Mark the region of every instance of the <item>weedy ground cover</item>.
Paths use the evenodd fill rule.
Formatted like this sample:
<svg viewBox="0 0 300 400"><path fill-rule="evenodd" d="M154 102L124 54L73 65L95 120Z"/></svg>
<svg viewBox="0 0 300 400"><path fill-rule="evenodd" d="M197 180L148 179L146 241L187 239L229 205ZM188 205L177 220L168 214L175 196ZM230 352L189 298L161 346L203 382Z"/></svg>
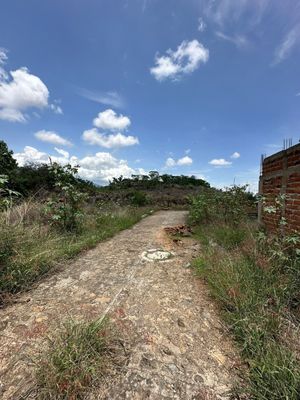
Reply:
<svg viewBox="0 0 300 400"><path fill-rule="evenodd" d="M48 345L46 351L43 352L37 360L36 374L37 396L38 400L78 400L84 398L85 394L100 384L104 373L106 372L114 359L117 363L121 360L116 360L117 338L112 326L107 319L101 319L85 322L66 321L53 337L48 339Z"/></svg>
<svg viewBox="0 0 300 400"><path fill-rule="evenodd" d="M291 344L291 330L298 331L300 320L300 261L297 246L299 239L298 235L282 236L278 235L271 237L260 231L254 221L247 221L247 197L241 195L240 189L233 188L222 197L222 193L210 194L216 198L211 207L200 209L210 199L194 199L191 206L190 220L194 225L195 236L203 243L201 255L194 263L195 270L209 285L212 295L220 305L221 313L238 345L243 359L248 367L248 372L244 378L244 386L233 389L236 397L245 395L249 398L260 400L295 400L300 398L300 353ZM234 196L230 204L239 203L239 213L235 211L231 219L229 216L230 210L222 206L223 202L228 202L228 196ZM194 219L194 215L201 217Z"/></svg>
<svg viewBox="0 0 300 400"><path fill-rule="evenodd" d="M14 192L7 191L5 187L6 179L0 180L0 291L0 304L6 302L11 295L27 289L42 276L48 272L60 262L73 257L82 251L91 248L101 241L110 237L122 230L129 228L141 219L150 209L130 206L122 207L112 204L107 205L89 204L86 200L86 195L78 190L72 183L72 178L77 170L69 166L60 166L55 164L48 167L53 169L56 191L51 194L49 199L42 201L36 201L34 197L19 202L14 205L13 200Z"/></svg>

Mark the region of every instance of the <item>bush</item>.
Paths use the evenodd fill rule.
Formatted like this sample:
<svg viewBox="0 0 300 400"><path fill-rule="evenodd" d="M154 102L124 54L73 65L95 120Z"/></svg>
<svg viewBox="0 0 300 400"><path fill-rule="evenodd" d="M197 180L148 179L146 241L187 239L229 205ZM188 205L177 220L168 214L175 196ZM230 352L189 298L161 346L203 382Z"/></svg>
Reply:
<svg viewBox="0 0 300 400"><path fill-rule="evenodd" d="M50 165L49 169L55 180L55 187L58 191L47 204L46 211L52 225L61 230L68 231L75 231L80 229L81 222L83 215L82 208L83 202L87 196L80 192L74 184L74 175L77 174L78 169L69 165L61 166L56 163Z"/></svg>
<svg viewBox="0 0 300 400"><path fill-rule="evenodd" d="M194 224L213 222L223 223L236 226L246 219L248 208L251 203L246 190L248 186L237 186L235 185L230 188L227 188L222 191L214 189L209 189L197 196L191 198L190 215L190 222Z"/></svg>
<svg viewBox="0 0 300 400"><path fill-rule="evenodd" d="M145 206L148 202L146 194L142 192L138 191L135 191L130 194L130 196L131 204L134 206L139 206L137 207Z"/></svg>

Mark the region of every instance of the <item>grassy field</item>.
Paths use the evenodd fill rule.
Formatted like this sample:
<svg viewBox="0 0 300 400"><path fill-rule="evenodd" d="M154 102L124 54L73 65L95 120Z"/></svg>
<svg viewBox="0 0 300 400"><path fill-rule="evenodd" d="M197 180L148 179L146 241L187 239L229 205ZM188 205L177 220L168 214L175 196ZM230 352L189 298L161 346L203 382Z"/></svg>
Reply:
<svg viewBox="0 0 300 400"><path fill-rule="evenodd" d="M238 397L246 394L246 398L261 400L296 400L300 398L300 385L299 340L293 341L299 330L300 315L299 311L300 295L300 265L299 258L295 257L289 249L286 253L280 253L278 248L268 242L260 243L257 237L257 225L245 222L237 226L233 226L219 222L206 224L196 224L194 228L196 237L202 244L201 256L195 260L194 265L197 274L207 282L211 290L212 295L220 305L221 313L238 345L243 359L249 371L248 375L244 376L245 386L236 388L233 393Z"/></svg>
<svg viewBox="0 0 300 400"><path fill-rule="evenodd" d="M42 211L42 205L36 202L26 201L8 211L9 215L2 214L2 219L0 223L1 234L0 239L0 300L2 304L9 299L11 295L30 288L32 284L52 269L59 263L75 256L82 251L94 247L97 243L110 237L122 230L129 228L141 219L149 210L145 208L132 207L114 208L104 210L95 206L89 206L84 209L80 229L75 232L67 232L51 228L48 222L43 220Z"/></svg>

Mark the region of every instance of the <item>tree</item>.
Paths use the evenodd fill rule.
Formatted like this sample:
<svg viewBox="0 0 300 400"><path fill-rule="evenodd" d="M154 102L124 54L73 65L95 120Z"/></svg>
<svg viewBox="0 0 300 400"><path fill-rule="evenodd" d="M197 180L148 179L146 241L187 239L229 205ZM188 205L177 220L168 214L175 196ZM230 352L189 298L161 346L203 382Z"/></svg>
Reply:
<svg viewBox="0 0 300 400"><path fill-rule="evenodd" d="M9 150L7 144L3 141L1 139L0 144L0 174L2 175L6 175L10 178L12 173L17 169L17 163L16 161L13 157L13 152Z"/></svg>

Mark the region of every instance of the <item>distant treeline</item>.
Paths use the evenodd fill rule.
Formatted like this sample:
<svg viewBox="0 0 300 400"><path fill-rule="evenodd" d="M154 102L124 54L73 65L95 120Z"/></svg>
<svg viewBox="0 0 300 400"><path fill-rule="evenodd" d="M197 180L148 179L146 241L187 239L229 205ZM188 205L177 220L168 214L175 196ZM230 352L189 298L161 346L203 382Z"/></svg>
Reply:
<svg viewBox="0 0 300 400"><path fill-rule="evenodd" d="M4 175L8 177L8 188L18 192L24 196L37 193L39 191L50 191L54 190L55 184L55 178L48 164L40 164L30 163L23 166L19 166L13 156L13 152L9 150L7 145L4 141L0 141L0 175ZM91 193L96 193L98 187L93 183L74 176L73 179L73 183L77 186L79 190Z"/></svg>
<svg viewBox="0 0 300 400"><path fill-rule="evenodd" d="M150 189L160 187L184 186L185 187L200 187L200 186L209 188L210 184L204 180L197 178L194 176L185 176L183 175L177 176L166 174L161 175L156 171L150 171L148 175L132 175L131 178L124 178L122 175L118 178L114 178L109 184L109 189L126 189L130 188L141 189Z"/></svg>
<svg viewBox="0 0 300 400"><path fill-rule="evenodd" d="M25 196L41 191L50 191L54 189L55 179L48 164L40 164L30 163L23 166L19 166L13 156L13 152L9 150L7 145L4 141L0 141L0 175L7 175L9 188L18 192ZM167 174L160 175L157 171L150 171L148 175L132 175L131 178L125 178L122 176L115 178L108 184L107 188L111 190L126 189L133 188L139 190L179 186L182 187L210 187L209 183L202 179L199 179L194 176L175 176ZM97 193L101 188L96 185L92 182L73 176L74 184L82 191L88 192L92 195Z"/></svg>

